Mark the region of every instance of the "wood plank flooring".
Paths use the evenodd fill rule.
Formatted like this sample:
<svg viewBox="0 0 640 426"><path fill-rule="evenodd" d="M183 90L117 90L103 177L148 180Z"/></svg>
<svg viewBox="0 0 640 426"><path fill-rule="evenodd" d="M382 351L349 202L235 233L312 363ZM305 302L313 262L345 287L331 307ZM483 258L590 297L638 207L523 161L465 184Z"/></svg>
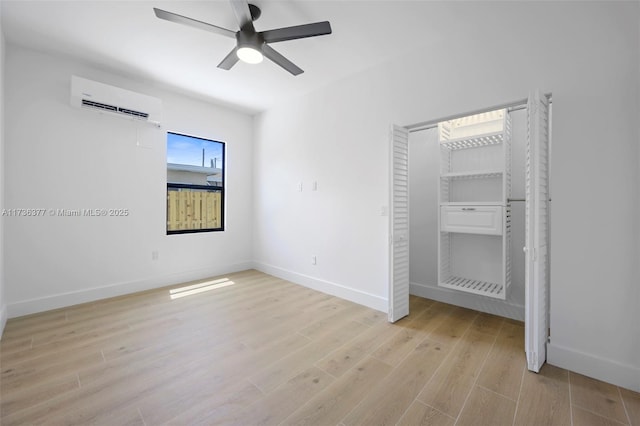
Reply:
<svg viewBox="0 0 640 426"><path fill-rule="evenodd" d="M385 314L254 271L246 271L215 278L226 286L205 286L192 295L178 289L191 283L76 306L9 320L0 344L0 424L5 425L266 425L553 425L640 425L640 394L547 365L537 374L526 371L523 349L523 323L411 296L411 316L389 325Z"/></svg>

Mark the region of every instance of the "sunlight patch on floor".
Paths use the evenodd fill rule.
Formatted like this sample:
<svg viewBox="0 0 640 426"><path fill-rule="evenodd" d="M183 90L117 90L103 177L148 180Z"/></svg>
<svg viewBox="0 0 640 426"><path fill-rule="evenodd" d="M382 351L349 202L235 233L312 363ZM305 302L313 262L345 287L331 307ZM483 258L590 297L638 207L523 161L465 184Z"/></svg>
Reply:
<svg viewBox="0 0 640 426"><path fill-rule="evenodd" d="M227 278L220 279L212 280L187 286L169 290L170 297L172 300L196 294L221 288L236 284L232 281Z"/></svg>

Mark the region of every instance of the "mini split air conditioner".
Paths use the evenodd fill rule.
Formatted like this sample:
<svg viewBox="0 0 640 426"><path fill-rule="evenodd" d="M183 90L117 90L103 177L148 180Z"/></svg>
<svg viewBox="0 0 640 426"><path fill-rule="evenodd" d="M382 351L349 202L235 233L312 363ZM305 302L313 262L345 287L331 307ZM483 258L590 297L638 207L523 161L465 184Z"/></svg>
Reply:
<svg viewBox="0 0 640 426"><path fill-rule="evenodd" d="M138 93L76 76L71 76L71 105L78 108L89 109L122 117L125 117L150 123L159 127L162 107L162 103L160 99Z"/></svg>

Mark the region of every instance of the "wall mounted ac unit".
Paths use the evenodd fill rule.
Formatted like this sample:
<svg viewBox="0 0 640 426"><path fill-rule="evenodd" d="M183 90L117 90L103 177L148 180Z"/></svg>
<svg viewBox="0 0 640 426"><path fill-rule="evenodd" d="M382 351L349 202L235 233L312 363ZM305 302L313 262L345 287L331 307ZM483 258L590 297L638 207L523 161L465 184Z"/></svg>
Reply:
<svg viewBox="0 0 640 426"><path fill-rule="evenodd" d="M160 99L138 93L76 76L71 76L71 105L78 108L88 109L143 121L160 127L160 119L162 108L162 103Z"/></svg>

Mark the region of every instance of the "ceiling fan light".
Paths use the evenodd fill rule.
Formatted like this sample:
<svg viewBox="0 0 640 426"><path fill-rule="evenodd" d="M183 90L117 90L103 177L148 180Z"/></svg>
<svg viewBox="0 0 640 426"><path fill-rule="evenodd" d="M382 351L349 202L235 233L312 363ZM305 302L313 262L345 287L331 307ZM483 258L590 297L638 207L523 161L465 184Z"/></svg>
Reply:
<svg viewBox="0 0 640 426"><path fill-rule="evenodd" d="M237 55L239 59L246 63L253 64L257 64L263 61L263 54L258 50L252 47L248 47L240 47L237 51Z"/></svg>

